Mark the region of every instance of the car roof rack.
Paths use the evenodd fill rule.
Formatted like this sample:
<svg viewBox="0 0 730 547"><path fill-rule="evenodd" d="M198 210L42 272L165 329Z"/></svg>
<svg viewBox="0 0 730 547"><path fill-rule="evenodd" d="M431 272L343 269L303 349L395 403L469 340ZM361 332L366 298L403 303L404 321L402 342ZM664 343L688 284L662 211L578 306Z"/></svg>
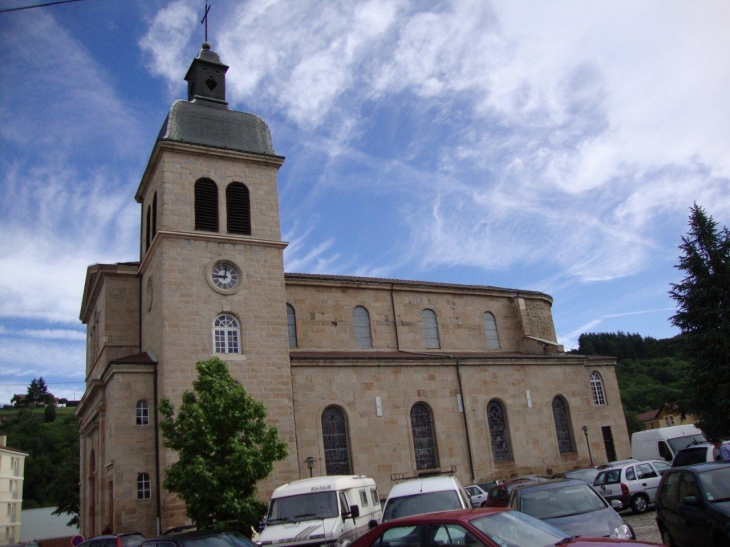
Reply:
<svg viewBox="0 0 730 547"><path fill-rule="evenodd" d="M389 476L392 482L402 482L408 480L432 476L451 475L455 474L457 469L455 465L452 465L448 468L431 469L418 472L411 476L406 476L402 473L393 473Z"/></svg>

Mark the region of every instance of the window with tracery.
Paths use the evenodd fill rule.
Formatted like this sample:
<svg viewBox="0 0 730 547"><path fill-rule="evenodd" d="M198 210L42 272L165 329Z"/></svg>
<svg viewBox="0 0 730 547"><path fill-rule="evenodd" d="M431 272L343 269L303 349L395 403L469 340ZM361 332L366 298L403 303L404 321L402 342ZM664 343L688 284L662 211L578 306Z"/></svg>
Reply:
<svg viewBox="0 0 730 547"><path fill-rule="evenodd" d="M593 371L590 376L590 381L593 398L593 403L596 405L605 405L606 401L602 378L600 374L596 371Z"/></svg>
<svg viewBox="0 0 730 547"><path fill-rule="evenodd" d="M429 309L425 309L422 313L422 329L425 342L425 347L428 349L440 349L440 342L437 323L437 320L435 312Z"/></svg>
<svg viewBox="0 0 730 547"><path fill-rule="evenodd" d="M213 329L213 333L215 353L220 354L231 354L240 353L240 346L239 342L240 336L240 329L239 324L236 318L229 314L222 314L215 318Z"/></svg>
<svg viewBox="0 0 730 547"><path fill-rule="evenodd" d="M149 403L145 400L139 400L136 405L136 425L149 425Z"/></svg>
<svg viewBox="0 0 730 547"><path fill-rule="evenodd" d="M557 395L553 400L552 405L555 426L558 445L560 454L567 454L575 452L575 447L570 420L570 415L567 400Z"/></svg>
<svg viewBox="0 0 730 547"><path fill-rule="evenodd" d="M416 403L412 408L410 414L416 464L417 470L433 469L438 467L438 460L435 431L432 414L430 407L424 403Z"/></svg>
<svg viewBox="0 0 730 547"><path fill-rule="evenodd" d="M137 498L141 500L151 499L151 482L150 477L148 473L139 473L137 479Z"/></svg>
<svg viewBox="0 0 730 547"><path fill-rule="evenodd" d="M297 348L297 341L296 318L295 311L293 307L288 303L286 306L287 315L288 333L288 338L289 348Z"/></svg>
<svg viewBox="0 0 730 547"><path fill-rule="evenodd" d="M330 406L325 409L322 415L322 429L326 471L327 475L347 475L351 474L350 454L349 445L349 434L346 415L341 408L334 406Z"/></svg>
<svg viewBox="0 0 730 547"><path fill-rule="evenodd" d="M512 457L510 440L508 427L505 410L502 404L495 400L491 400L487 407L487 414L493 457L494 462L511 461Z"/></svg>
<svg viewBox="0 0 730 547"><path fill-rule="evenodd" d="M489 312L485 312L483 315L483 322L485 334L487 342L487 349L499 349L500 345L495 318L493 314Z"/></svg>
<svg viewBox="0 0 730 547"><path fill-rule="evenodd" d="M372 342L370 322L369 312L363 306L356 306L353 311L353 319L355 342L356 347L361 349L368 348L372 348Z"/></svg>

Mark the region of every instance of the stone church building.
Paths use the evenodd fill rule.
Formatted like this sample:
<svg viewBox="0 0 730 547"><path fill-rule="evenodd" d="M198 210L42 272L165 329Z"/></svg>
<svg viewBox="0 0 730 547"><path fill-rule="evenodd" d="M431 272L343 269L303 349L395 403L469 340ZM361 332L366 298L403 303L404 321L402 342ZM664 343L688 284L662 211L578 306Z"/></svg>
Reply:
<svg viewBox="0 0 730 547"><path fill-rule="evenodd" d="M183 503L162 488L165 470L177 456L164 447L158 428L157 403L166 396L178 409L182 395L196 378L195 362L219 355L249 394L267 404L268 419L288 445L289 455L258 488L265 501L276 486L311 475L360 474L375 478L382 499L389 493L391 473L410 475L452 469L463 484L530 473L548 474L631 456L613 359L566 354L557 342L548 294L526 290L402 280L284 272L276 172L285 160L275 152L267 124L255 115L230 110L225 99L225 66L206 42L187 72L188 99L174 102L157 138L135 197L141 208L140 259L136 262L91 265L87 271L80 316L87 329L86 390L77 411L80 422L81 534L91 538L108 525L116 532L136 530L148 535L187 522Z"/></svg>

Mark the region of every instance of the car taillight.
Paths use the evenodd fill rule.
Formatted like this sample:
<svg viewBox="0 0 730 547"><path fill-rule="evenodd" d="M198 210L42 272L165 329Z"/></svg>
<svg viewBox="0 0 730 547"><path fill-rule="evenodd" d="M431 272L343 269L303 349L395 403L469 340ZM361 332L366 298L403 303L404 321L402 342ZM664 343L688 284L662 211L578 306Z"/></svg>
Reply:
<svg viewBox="0 0 730 547"><path fill-rule="evenodd" d="M620 484L622 493L625 496L629 495L629 489L627 485L623 483Z"/></svg>

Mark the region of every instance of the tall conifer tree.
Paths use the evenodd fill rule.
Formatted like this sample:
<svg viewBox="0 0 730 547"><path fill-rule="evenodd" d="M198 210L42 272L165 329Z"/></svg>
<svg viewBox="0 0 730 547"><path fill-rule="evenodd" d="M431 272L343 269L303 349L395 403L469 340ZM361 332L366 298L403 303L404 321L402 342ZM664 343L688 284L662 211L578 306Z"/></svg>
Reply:
<svg viewBox="0 0 730 547"><path fill-rule="evenodd" d="M698 416L698 425L707 436L730 436L730 233L726 227L719 229L717 223L698 205L694 204L691 210L688 235L682 237L681 254L677 266L685 275L681 282L671 285L670 295L677 301L678 309L670 321L683 332L684 347L690 367L692 392L688 394L687 409Z"/></svg>

